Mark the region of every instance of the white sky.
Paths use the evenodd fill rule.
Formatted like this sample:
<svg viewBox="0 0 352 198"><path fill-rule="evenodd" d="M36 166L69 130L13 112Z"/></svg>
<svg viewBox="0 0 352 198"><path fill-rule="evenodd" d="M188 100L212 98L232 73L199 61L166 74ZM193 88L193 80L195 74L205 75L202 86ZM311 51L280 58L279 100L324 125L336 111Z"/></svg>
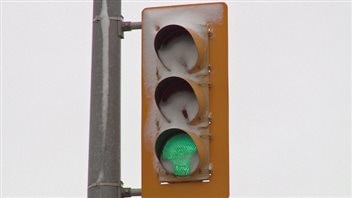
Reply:
<svg viewBox="0 0 352 198"><path fill-rule="evenodd" d="M348 196L351 191L351 9L349 1L228 1L229 17L230 138L231 196ZM91 55L92 25L92 1L0 0L1 92L1 182L1 196L6 197L15 196L46 197L54 196L69 197L85 197L87 185ZM140 31L126 32L122 45L122 177L126 187L140 187L141 180L140 161L140 82L141 70L140 48ZM179 1L140 1L123 1L122 7L124 18L129 21L140 21L142 9L146 7L186 3ZM187 1L191 3L200 1Z"/></svg>

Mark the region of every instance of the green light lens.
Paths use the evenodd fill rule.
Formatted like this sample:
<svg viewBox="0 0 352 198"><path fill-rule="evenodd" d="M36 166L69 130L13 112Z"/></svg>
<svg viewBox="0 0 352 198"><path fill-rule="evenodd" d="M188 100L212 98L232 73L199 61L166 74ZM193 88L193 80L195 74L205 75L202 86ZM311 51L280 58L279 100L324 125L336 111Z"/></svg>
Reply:
<svg viewBox="0 0 352 198"><path fill-rule="evenodd" d="M161 155L161 161L163 162L163 166L167 169L171 170L174 175L179 176L186 176L190 175L193 171L195 166L199 161L198 157L197 148L195 144L190 136L186 134L177 134L168 139L163 148Z"/></svg>

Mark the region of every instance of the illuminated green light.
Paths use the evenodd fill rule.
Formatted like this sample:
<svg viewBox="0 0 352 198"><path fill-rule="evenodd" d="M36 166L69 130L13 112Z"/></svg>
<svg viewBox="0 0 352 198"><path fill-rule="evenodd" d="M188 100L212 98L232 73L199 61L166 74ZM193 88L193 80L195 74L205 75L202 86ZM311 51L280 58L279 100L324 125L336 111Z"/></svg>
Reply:
<svg viewBox="0 0 352 198"><path fill-rule="evenodd" d="M172 136L170 139L169 138L165 144L161 154L161 160L165 168L170 169L174 175L179 176L186 176L190 175L193 171L195 166L198 162L198 157L197 148L191 137L186 134L182 133Z"/></svg>

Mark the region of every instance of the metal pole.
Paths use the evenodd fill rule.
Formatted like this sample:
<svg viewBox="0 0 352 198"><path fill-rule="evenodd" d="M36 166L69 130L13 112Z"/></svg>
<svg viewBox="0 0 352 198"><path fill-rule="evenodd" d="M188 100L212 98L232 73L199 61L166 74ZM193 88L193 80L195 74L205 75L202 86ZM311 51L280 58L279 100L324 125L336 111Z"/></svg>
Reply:
<svg viewBox="0 0 352 198"><path fill-rule="evenodd" d="M90 122L88 182L88 198L120 198L122 195L122 189L120 163L120 82L120 64L121 42L120 36L122 31L121 28L122 19L121 14L121 0L94 0L93 15L93 31L91 87Z"/></svg>

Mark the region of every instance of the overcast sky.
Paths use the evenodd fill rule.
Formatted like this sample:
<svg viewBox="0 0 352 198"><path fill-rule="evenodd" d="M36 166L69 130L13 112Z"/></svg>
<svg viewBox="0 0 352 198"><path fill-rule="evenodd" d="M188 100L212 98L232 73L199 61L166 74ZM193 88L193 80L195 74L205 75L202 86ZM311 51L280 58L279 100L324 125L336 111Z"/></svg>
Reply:
<svg viewBox="0 0 352 198"><path fill-rule="evenodd" d="M351 11L350 1L227 1L229 9L229 74L230 108L230 196L351 196ZM0 0L1 92L1 175L1 195L5 197L15 196L44 197L56 196L69 197L86 197L88 169L88 149L92 28L93 8L92 1L40 0ZM126 187L141 187L140 122L141 30L131 32L126 32L122 45L122 179ZM196 1L122 1L122 12L126 21L141 21L141 10L146 7L200 2Z"/></svg>

